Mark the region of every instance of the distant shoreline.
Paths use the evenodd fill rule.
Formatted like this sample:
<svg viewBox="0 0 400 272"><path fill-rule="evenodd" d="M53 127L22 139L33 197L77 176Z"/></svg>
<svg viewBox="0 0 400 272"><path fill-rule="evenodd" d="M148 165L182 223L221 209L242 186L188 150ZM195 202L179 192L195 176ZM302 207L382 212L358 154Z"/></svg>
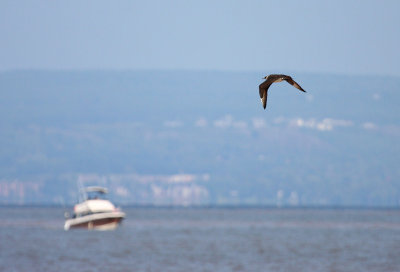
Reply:
<svg viewBox="0 0 400 272"><path fill-rule="evenodd" d="M359 206L343 205L345 206L317 205L293 206L282 206L280 207L268 205L191 205L187 206L177 205L148 205L129 204L125 205L116 205L121 206L125 209L191 209L195 210L200 209L223 209L227 210L244 209L254 209L277 210L400 210L400 206ZM64 206L50 203L50 204L42 203L44 204L0 204L0 209L3 208L62 208L69 209L73 208L73 205L68 205Z"/></svg>

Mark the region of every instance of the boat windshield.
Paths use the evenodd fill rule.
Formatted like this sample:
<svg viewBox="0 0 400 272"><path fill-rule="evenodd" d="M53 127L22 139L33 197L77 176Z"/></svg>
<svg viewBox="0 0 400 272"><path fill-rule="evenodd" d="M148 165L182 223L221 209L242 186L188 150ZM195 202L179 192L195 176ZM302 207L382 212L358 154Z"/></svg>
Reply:
<svg viewBox="0 0 400 272"><path fill-rule="evenodd" d="M98 199L107 199L106 196L106 195L108 192L106 188L93 186L92 187L88 187L81 189L81 195L80 202L87 200Z"/></svg>
<svg viewBox="0 0 400 272"><path fill-rule="evenodd" d="M90 191L92 192L87 192L87 200L98 199L107 199L105 194L101 192L95 191Z"/></svg>

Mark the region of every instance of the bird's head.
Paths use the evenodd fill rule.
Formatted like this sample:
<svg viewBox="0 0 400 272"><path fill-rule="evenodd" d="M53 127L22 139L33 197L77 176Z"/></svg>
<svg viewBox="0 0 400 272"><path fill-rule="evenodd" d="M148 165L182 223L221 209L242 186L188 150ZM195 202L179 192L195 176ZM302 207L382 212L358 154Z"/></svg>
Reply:
<svg viewBox="0 0 400 272"><path fill-rule="evenodd" d="M266 76L261 79L267 79L269 77L267 76Z"/></svg>

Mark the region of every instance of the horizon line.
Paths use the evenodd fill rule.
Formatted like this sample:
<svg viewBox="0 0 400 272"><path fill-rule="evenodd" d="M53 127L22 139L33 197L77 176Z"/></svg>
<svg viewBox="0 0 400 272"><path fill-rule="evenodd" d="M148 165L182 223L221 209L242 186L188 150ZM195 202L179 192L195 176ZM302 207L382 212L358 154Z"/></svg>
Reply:
<svg viewBox="0 0 400 272"><path fill-rule="evenodd" d="M33 67L31 68L12 68L6 69L0 68L0 74L24 72L45 72L68 73L105 72L119 73L136 72L187 72L191 73L196 72L205 73L209 72L216 73L229 73L236 74L240 73L253 74L265 74L276 73L304 75L317 75L328 76L351 77L372 77L400 78L400 75L391 74L369 73L345 73L324 71L304 70L302 71L290 69L267 69L263 71L256 69L245 69L241 70L237 69L228 69L206 68L106 68L102 67L96 68L45 68Z"/></svg>

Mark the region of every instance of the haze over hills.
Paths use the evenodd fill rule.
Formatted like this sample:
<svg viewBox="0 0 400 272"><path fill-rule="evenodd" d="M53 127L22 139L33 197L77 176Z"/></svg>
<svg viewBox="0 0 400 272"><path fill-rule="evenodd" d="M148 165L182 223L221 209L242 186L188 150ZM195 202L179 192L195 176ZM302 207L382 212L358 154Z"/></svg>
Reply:
<svg viewBox="0 0 400 272"><path fill-rule="evenodd" d="M400 202L399 138L400 134L400 78L327 75L292 73L293 77L308 93L301 93L285 82L272 85L269 92L267 111L262 109L257 88L265 73L249 72L188 71L14 71L0 73L0 203L73 203L76 199L76 182L105 185L111 189L111 197L121 204L190 205L194 204L309 205L399 206Z"/></svg>

